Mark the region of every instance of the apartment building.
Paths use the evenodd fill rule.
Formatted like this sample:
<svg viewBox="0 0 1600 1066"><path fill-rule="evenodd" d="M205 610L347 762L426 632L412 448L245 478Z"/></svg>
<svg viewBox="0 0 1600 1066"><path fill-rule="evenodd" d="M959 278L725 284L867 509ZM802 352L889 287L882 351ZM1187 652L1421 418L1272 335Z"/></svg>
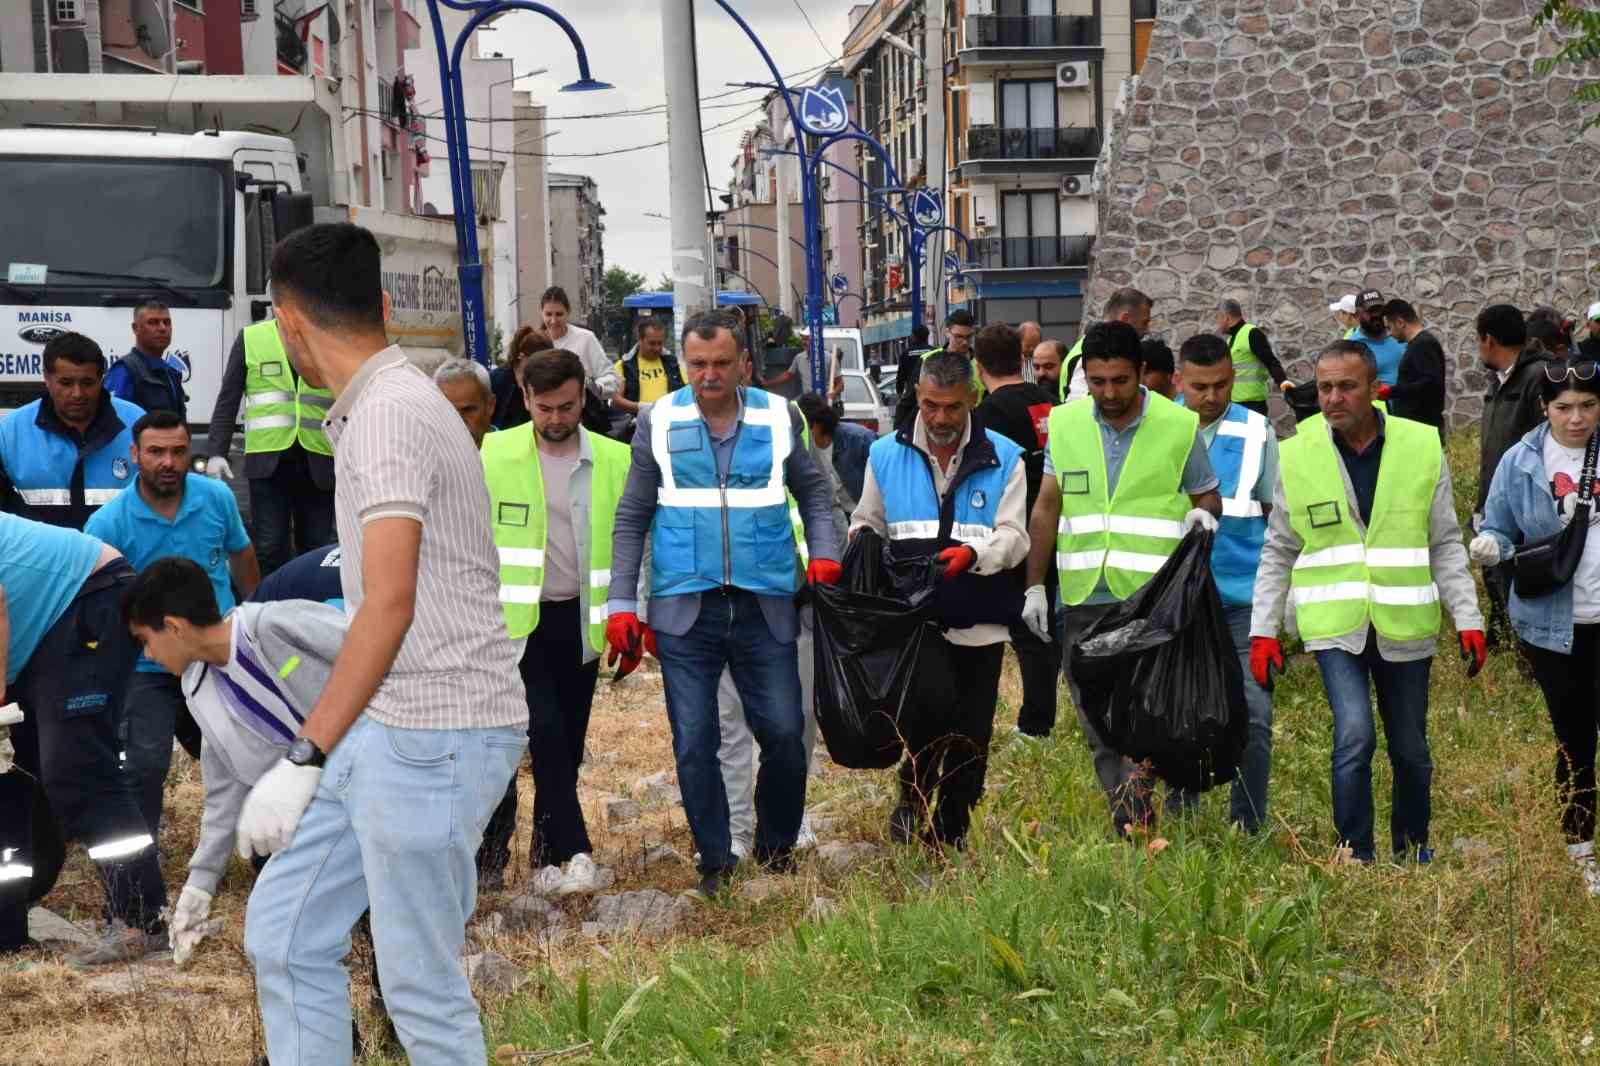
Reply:
<svg viewBox="0 0 1600 1066"><path fill-rule="evenodd" d="M548 175L550 220L551 284L562 286L571 302L571 320L603 335L604 329L601 315L604 304L604 256L603 241L605 208L600 204L597 185L592 177L550 171ZM538 300L538 293L524 293L526 301Z"/></svg>

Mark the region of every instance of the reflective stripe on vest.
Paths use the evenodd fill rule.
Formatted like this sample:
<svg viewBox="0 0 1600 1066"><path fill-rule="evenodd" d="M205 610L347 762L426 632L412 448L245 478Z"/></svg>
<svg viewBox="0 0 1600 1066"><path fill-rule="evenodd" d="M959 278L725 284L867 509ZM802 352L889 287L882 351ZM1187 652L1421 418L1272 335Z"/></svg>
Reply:
<svg viewBox="0 0 1600 1066"><path fill-rule="evenodd" d="M1092 399L1076 400L1051 410L1048 438L1051 462L1061 494L1061 512L1057 533L1057 561L1062 602L1075 606L1090 597L1103 577L1110 593L1120 601L1129 598L1164 564L1182 538L1182 520L1191 503L1181 489L1182 474L1195 441L1197 416L1157 394L1146 391L1143 415L1113 492L1108 494L1108 476L1100 428Z"/></svg>
<svg viewBox="0 0 1600 1066"><path fill-rule="evenodd" d="M1269 375L1264 365L1253 353L1250 346L1250 339L1257 327L1244 322L1235 333L1230 344L1230 357L1236 375L1230 398L1236 403L1266 401Z"/></svg>
<svg viewBox="0 0 1600 1066"><path fill-rule="evenodd" d="M1254 581L1264 543L1267 524L1262 504L1253 496L1262 473L1268 436L1272 431L1264 415L1232 403L1220 419L1209 450L1213 468L1219 480L1223 513L1213 545L1211 559L1214 582L1225 605L1246 605L1252 601Z"/></svg>
<svg viewBox="0 0 1600 1066"><path fill-rule="evenodd" d="M520 640L537 628L549 521L531 422L486 436L481 450L490 498L492 528L499 558L501 580L499 596L510 637ZM612 536L616 507L626 481L631 450L624 444L580 430L592 453L588 505L590 526L587 557L577 561L587 580L580 587L580 625L590 648L597 653L604 649L604 627L611 580Z"/></svg>
<svg viewBox="0 0 1600 1066"><path fill-rule="evenodd" d="M1282 450L1282 482L1291 525L1303 547L1291 573L1290 599L1295 608L1297 627L1304 640L1333 639L1361 630L1370 622L1381 636L1408 642L1437 636L1440 620L1438 592L1430 571L1429 515L1444 460L1435 428L1391 415L1384 420L1384 441L1370 523L1363 538L1347 497L1343 467L1321 415L1305 420Z"/></svg>
<svg viewBox="0 0 1600 1066"><path fill-rule="evenodd" d="M331 391L311 387L295 375L282 343L275 320L267 319L243 329L246 370L243 415L246 454L280 452L297 442L309 454L332 455L322 423L333 401Z"/></svg>

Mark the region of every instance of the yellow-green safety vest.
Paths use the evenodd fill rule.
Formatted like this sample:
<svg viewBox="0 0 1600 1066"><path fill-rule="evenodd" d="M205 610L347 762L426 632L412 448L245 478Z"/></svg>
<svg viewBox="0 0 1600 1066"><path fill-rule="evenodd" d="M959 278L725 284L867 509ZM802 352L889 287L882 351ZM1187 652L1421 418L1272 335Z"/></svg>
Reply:
<svg viewBox="0 0 1600 1066"><path fill-rule="evenodd" d="M970 354L967 357L971 371L971 386L973 390L973 406L983 401L985 390L978 372L975 356ZM945 352L945 348L941 347L924 352L921 357L923 362L933 355Z"/></svg>
<svg viewBox="0 0 1600 1066"><path fill-rule="evenodd" d="M1192 503L1181 487L1182 475L1196 440L1198 416L1155 393L1145 391L1143 416L1120 472L1115 491L1107 494L1108 477L1101 432L1092 398L1081 398L1053 408L1049 420L1049 446L1053 471L1062 495L1057 540L1057 562L1061 602L1077 606L1090 596L1103 576L1110 594L1123 601L1144 585L1166 562L1182 538L1182 522Z"/></svg>
<svg viewBox="0 0 1600 1066"><path fill-rule="evenodd" d="M310 386L294 373L281 340L275 320L267 319L248 326L243 331L246 372L243 401L243 420L245 431L245 453L250 454L283 451L296 442L308 453L332 456L332 449L323 430L323 421L334 400L331 391Z"/></svg>
<svg viewBox="0 0 1600 1066"><path fill-rule="evenodd" d="M548 522L541 474L531 422L485 436L481 452L490 499L493 534L498 551L501 577L499 595L510 637L521 640L538 626ZM590 646L597 654L605 649L604 633L611 580L612 534L616 509L627 478L632 450L622 443L580 430L591 447L593 458L588 505L590 524L588 557L579 560L580 571L587 571L587 581L580 580L580 617Z"/></svg>
<svg viewBox="0 0 1600 1066"><path fill-rule="evenodd" d="M1249 323L1243 323L1235 333L1231 341L1230 356L1236 377L1231 392L1231 401L1239 403L1264 402L1268 395L1267 384L1269 377L1266 367L1253 353L1250 346L1250 338L1257 328Z"/></svg>
<svg viewBox="0 0 1600 1066"><path fill-rule="evenodd" d="M1070 378L1074 359L1081 357L1083 344L1083 337L1080 333L1079 337L1074 343L1069 350L1059 370L1058 385L1058 403L1065 403L1070 389Z"/></svg>
<svg viewBox="0 0 1600 1066"><path fill-rule="evenodd" d="M1436 428L1390 415L1384 421L1385 436L1371 518L1363 538L1347 497L1342 465L1322 415L1301 422L1295 436L1283 442L1280 458L1281 476L1290 525L1303 544L1291 574L1290 596L1302 640L1332 639L1365 629L1369 621L1381 636L1400 642L1436 637L1440 623L1438 592L1430 568L1429 517L1442 466L1442 451Z"/></svg>

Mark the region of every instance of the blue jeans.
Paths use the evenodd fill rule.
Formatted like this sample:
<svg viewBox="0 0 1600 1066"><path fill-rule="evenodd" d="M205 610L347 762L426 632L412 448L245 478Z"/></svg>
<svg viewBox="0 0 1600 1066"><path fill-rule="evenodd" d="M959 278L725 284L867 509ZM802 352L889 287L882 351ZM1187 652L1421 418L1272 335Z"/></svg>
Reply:
<svg viewBox="0 0 1600 1066"><path fill-rule="evenodd" d="M1425 726L1431 658L1408 662L1390 662L1380 658L1376 636L1370 632L1364 653L1357 655L1334 649L1315 653L1333 716L1332 799L1335 826L1341 840L1361 862L1374 860L1374 817L1371 790L1371 761L1377 747L1369 682L1376 692L1378 713L1383 724L1393 776L1391 823L1392 848L1397 857L1427 844L1431 814L1430 794L1432 766Z"/></svg>
<svg viewBox="0 0 1600 1066"><path fill-rule="evenodd" d="M1231 789L1230 819L1252 834L1259 830L1266 817L1272 742L1273 710L1271 695L1255 681L1249 667L1251 605L1224 606L1224 614L1241 666L1248 717L1248 737L1241 764Z"/></svg>
<svg viewBox="0 0 1600 1066"><path fill-rule="evenodd" d="M513 726L470 730L417 730L388 727L363 715L330 754L317 791L288 847L268 861L249 898L244 944L254 966L268 1054L273 1066L347 1066L352 1060L352 1025L344 957L351 948L351 928L369 907L377 969L386 1005L412 1066L470 1066L487 1062L479 1014L459 959L477 890L474 856L490 814L503 795L527 742L525 729Z"/></svg>
<svg viewBox="0 0 1600 1066"><path fill-rule="evenodd" d="M698 617L681 637L656 632L680 791L688 823L701 857L699 869L704 874L733 868L728 800L718 754L722 738L717 697L719 678L728 669L761 754L754 794L756 825L753 856L760 862L787 854L795 843L804 809L807 767L795 640L779 642L773 636L755 595L740 590L727 589L702 592Z"/></svg>

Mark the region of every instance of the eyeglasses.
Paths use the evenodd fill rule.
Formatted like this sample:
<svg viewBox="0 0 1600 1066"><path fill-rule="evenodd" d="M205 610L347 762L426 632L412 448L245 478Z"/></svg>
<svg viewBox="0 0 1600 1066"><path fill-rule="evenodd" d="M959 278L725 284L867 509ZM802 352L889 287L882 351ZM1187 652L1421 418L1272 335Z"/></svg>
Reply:
<svg viewBox="0 0 1600 1066"><path fill-rule="evenodd" d="M1572 378L1582 381L1588 381L1594 378L1600 365L1593 361L1583 361L1570 363L1556 363L1546 362L1544 369L1547 379L1553 383L1560 383Z"/></svg>

